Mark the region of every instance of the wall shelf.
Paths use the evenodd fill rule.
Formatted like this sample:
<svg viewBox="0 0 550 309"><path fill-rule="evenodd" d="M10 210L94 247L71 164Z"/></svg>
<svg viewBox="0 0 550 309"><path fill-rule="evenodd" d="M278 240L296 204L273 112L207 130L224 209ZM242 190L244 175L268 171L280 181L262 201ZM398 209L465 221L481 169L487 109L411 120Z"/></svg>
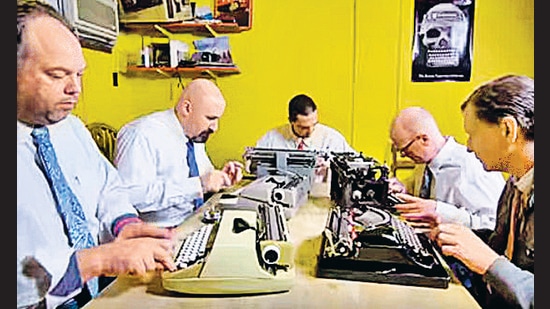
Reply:
<svg viewBox="0 0 550 309"><path fill-rule="evenodd" d="M234 74L239 74L240 72L239 68L235 66L228 67L208 66L184 67L178 67L174 68L168 67L154 67L132 66L128 66L126 69L125 75L139 76L143 76L160 75L164 77L170 78L180 76L201 76L208 75L213 78L225 75Z"/></svg>
<svg viewBox="0 0 550 309"><path fill-rule="evenodd" d="M242 28L236 23L209 23L187 22L158 22L156 23L133 22L129 23L121 23L120 26L121 30L128 33L135 33L146 34L152 36L163 36L167 35L158 29L159 27L173 34L178 33L195 33L200 34L209 33L216 37L218 33L236 33L241 32Z"/></svg>

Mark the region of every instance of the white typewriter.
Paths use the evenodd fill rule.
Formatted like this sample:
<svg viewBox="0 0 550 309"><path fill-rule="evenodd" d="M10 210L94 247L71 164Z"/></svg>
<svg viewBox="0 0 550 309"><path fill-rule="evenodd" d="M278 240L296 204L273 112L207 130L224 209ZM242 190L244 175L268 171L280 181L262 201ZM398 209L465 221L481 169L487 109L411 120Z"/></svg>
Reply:
<svg viewBox="0 0 550 309"><path fill-rule="evenodd" d="M307 202L310 188L309 179L305 176L297 174L287 174L285 175L266 175L258 178L234 193L238 198L238 202L232 205L231 204L223 205L225 209L232 209L239 208L243 209L255 207L260 203L266 203L270 205L279 205L283 207L285 218L289 219L294 215L298 208Z"/></svg>
<svg viewBox="0 0 550 309"><path fill-rule="evenodd" d="M238 207L245 208L255 205L255 202L261 202L273 205L278 204L284 208L285 216L288 220L293 216L299 207L306 203L311 190L315 169L316 157L320 154L316 151L285 149L276 149L252 147L247 147L243 156L247 163L249 172L255 175L256 179L238 191L239 203L230 207L233 208Z"/></svg>
<svg viewBox="0 0 550 309"><path fill-rule="evenodd" d="M232 294L237 295L271 293L288 291L294 283L295 273L293 258L294 251L293 246L289 239L287 224L281 207L277 205L273 206L262 203L254 209L222 209L220 219L212 223L205 223L185 237L177 247L174 258L178 270L171 272L166 270L162 274L162 285L164 289L177 292L192 294Z"/></svg>

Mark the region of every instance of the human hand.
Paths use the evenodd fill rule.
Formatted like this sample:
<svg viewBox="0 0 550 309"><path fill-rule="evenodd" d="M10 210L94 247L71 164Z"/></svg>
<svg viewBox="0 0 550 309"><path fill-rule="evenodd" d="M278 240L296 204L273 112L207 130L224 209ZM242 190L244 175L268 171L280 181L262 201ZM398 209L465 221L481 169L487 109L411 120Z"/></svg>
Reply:
<svg viewBox="0 0 550 309"><path fill-rule="evenodd" d="M388 179L388 191L391 193L407 193L406 186L397 179L398 178L392 177Z"/></svg>
<svg viewBox="0 0 550 309"><path fill-rule="evenodd" d="M212 170L200 176L201 183L204 193L211 192L217 192L224 188L231 186L232 182L230 176L225 172L221 170Z"/></svg>
<svg viewBox="0 0 550 309"><path fill-rule="evenodd" d="M123 239L94 247L77 251L77 259L81 277L84 282L101 275L112 276L117 276L122 274L126 274L144 277L149 272L167 269L171 271L176 270L176 266L173 260L173 242L168 239L162 239L147 237L141 237L139 238Z"/></svg>
<svg viewBox="0 0 550 309"><path fill-rule="evenodd" d="M130 223L124 226L114 241L118 241L124 239L128 239L140 237L148 237L164 239L172 239L176 233L173 229L164 228L155 226L144 222L137 222L133 223Z"/></svg>
<svg viewBox="0 0 550 309"><path fill-rule="evenodd" d="M317 156L316 158L315 171L315 175L322 179L320 182L322 182L326 180L327 174L330 166L330 162L326 157L322 156Z"/></svg>
<svg viewBox="0 0 550 309"><path fill-rule="evenodd" d="M430 233L430 238L436 242L444 255L455 257L461 261L472 271L481 275L485 274L487 270L499 256L495 251L494 251L470 229L460 224L442 223L432 229Z"/></svg>
<svg viewBox="0 0 550 309"><path fill-rule="evenodd" d="M228 161L224 166L222 170L224 172L229 176L232 185L242 180L243 175L242 171L244 167L244 166L241 162L235 161Z"/></svg>
<svg viewBox="0 0 550 309"><path fill-rule="evenodd" d="M399 212L400 216L409 222L413 227L426 229L432 228L440 222L440 218L436 211L437 203L435 200L425 199L402 193L397 193L394 195L405 203L399 204L395 204L393 207Z"/></svg>

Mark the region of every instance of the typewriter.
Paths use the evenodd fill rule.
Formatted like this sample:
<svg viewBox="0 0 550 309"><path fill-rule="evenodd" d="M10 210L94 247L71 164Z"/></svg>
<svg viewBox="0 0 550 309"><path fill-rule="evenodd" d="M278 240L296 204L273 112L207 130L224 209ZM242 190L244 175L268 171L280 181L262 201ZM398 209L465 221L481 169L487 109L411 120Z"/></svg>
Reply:
<svg viewBox="0 0 550 309"><path fill-rule="evenodd" d="M356 203L370 204L377 207L383 207L389 209L393 206L396 200L388 200L388 181L389 169L386 165L382 165L374 158L365 156L361 153L333 153L331 154L330 167L332 175L330 189L330 198L338 205L348 207Z"/></svg>
<svg viewBox="0 0 550 309"><path fill-rule="evenodd" d="M317 273L319 277L419 286L439 288L447 288L450 277L429 239L425 234L417 234L410 225L385 210L368 206L361 208L352 208L344 209L337 206L331 210L324 232L318 263L318 269Z"/></svg>
<svg viewBox="0 0 550 309"><path fill-rule="evenodd" d="M334 202L329 215L322 236L321 251L319 255L317 273L319 277L440 288L447 288L451 278L432 242L425 234L415 233L414 229L391 211L392 206L402 201L388 193L387 171L373 159L348 153L333 155L331 163L332 177L340 180L331 184L331 198Z"/></svg>
<svg viewBox="0 0 550 309"><path fill-rule="evenodd" d="M307 177L310 184L314 176L314 169L317 156L321 154L317 151L309 150L281 149L272 148L246 147L243 156L248 165L247 168L249 172L257 176L258 178L266 175L287 174L294 174Z"/></svg>
<svg viewBox="0 0 550 309"><path fill-rule="evenodd" d="M244 295L270 293L288 291L294 283L295 273L293 258L293 246L289 239L289 234L284 215L280 206L272 206L262 203L254 210L234 209L230 210L226 209L222 210L220 218L212 223L205 223L185 237L178 244L174 259L178 269L174 271L163 271L162 276L162 286L166 290L189 294L216 295Z"/></svg>
<svg viewBox="0 0 550 309"><path fill-rule="evenodd" d="M233 206L225 206L230 208L241 207L252 207L258 202L262 202L270 204L278 204L284 208L285 217L288 219L292 217L299 207L303 205L307 200L310 192L314 174L314 169L318 153L314 151L303 150L281 149L247 147L243 156L249 165L248 170L257 177L256 179L239 190L236 194L240 202ZM247 203L246 199L252 201Z"/></svg>
<svg viewBox="0 0 550 309"><path fill-rule="evenodd" d="M237 195L239 203L232 205L225 205L224 208L229 209L238 207L245 208L253 207L258 204L253 202L262 202L271 205L279 205L283 208L286 219L290 219L294 215L298 208L307 202L310 187L308 177L296 174L288 174L286 175L266 175L255 180L240 189ZM253 201L252 203L245 201L247 200Z"/></svg>

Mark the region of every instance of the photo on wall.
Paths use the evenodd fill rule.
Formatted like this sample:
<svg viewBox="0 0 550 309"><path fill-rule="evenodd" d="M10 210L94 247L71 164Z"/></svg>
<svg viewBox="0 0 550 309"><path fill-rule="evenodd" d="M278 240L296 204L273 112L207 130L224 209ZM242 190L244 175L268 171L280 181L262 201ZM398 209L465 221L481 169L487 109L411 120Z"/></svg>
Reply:
<svg viewBox="0 0 550 309"><path fill-rule="evenodd" d="M412 82L464 81L470 81L472 62L473 23L474 19L474 0L453 0L449 1L435 0L415 0L414 34L412 56Z"/></svg>

